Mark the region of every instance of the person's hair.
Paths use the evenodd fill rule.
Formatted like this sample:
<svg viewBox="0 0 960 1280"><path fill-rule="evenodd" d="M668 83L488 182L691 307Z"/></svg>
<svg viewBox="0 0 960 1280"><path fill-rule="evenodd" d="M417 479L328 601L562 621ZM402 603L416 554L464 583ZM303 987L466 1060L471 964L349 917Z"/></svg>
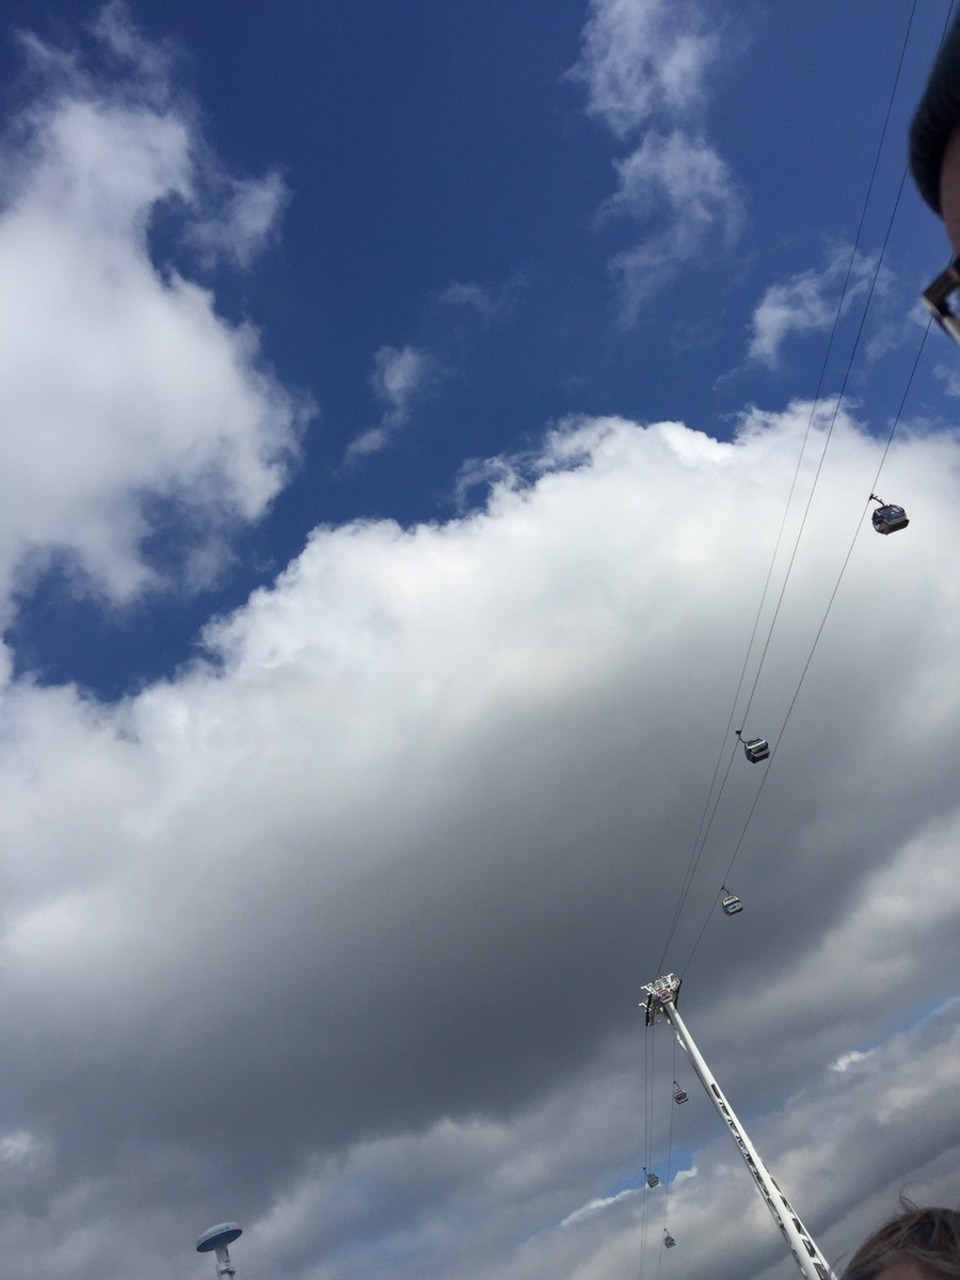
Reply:
<svg viewBox="0 0 960 1280"><path fill-rule="evenodd" d="M914 1262L932 1280L944 1278L960 1278L960 1211L936 1207L920 1208L903 1199L904 1211L881 1227L859 1246L843 1272L843 1280L871 1280L893 1265Z"/></svg>

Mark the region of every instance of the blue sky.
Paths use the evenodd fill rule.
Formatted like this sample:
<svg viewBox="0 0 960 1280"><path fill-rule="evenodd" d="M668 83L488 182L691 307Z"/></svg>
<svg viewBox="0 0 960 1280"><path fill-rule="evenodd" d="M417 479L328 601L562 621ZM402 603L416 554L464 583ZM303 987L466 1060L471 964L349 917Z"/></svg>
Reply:
<svg viewBox="0 0 960 1280"><path fill-rule="evenodd" d="M443 519L484 495L458 484L465 462L529 448L547 426L572 413L617 413L640 420L677 418L729 439L745 401L775 410L818 386L835 305L859 224L909 17L898 6L710 11L694 24L702 48L676 100L654 94L634 122L602 102L591 110L583 4L496 4L480 21L428 3L405 15L389 4L337 12L313 5L287 11L143 4L130 12L146 34L177 46L170 74L218 165L239 179L282 183L275 217L247 271L232 261L202 264L185 249L164 200L154 209L151 251L160 270L177 263L212 291L219 314L257 327L263 366L315 408L287 484L255 527L237 531L228 565L210 592L112 616L48 579L29 589L17 623L18 661L48 679L75 679L111 696L177 666L208 614L236 604L299 551L312 525L358 518ZM913 331L899 323L912 295L943 257L937 226L908 188L889 237L885 266L846 388L872 419L893 414L914 355ZM898 93L861 233L861 298L886 233L904 164L904 125L944 16L929 4L913 19ZM666 138L676 130L723 168L673 205L661 189L645 200L618 187L617 171L650 133ZM12 114L29 98L17 28L81 47L88 66L108 79L123 70L81 32L97 6L74 5L69 16L15 3L9 9L3 73ZM809 272L819 318L777 344L776 359L747 359L753 315L767 289ZM397 402L374 385L378 355L415 356ZM827 365L824 391L838 389L860 313L848 315ZM913 392L913 409L938 413L943 394L929 358ZM632 284L618 262L651 241L662 265ZM351 441L391 420L375 453L350 455ZM868 345L883 333L893 346L871 360Z"/></svg>
<svg viewBox="0 0 960 1280"><path fill-rule="evenodd" d="M957 885L960 603L954 561L960 529L959 351L921 315L917 296L950 256L943 228L904 179L906 131L947 16L946 3L729 4L716 0L493 0L483 5L10 2L0 29L0 409L0 619L0 972L0 1226L6 1278L129 1276L208 1276L191 1242L217 1220L242 1220L237 1270L311 1280L509 1280L780 1276L784 1249L729 1140L663 1028L643 1033L642 985L670 967L683 974L683 1014L738 1112L827 1256L838 1260L906 1194L955 1204L960 1157ZM869 492L906 506L910 528L885 539L869 528ZM730 730L769 737L771 761L748 765ZM717 910L722 884L744 898L735 919Z"/></svg>

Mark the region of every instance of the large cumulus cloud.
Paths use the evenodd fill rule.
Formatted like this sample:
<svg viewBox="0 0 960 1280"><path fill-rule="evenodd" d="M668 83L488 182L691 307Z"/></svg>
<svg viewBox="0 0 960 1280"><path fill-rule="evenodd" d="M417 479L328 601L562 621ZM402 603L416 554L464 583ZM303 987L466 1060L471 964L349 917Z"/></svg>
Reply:
<svg viewBox="0 0 960 1280"><path fill-rule="evenodd" d="M319 529L273 586L206 630L207 658L114 707L20 681L5 688L0 827L6 852L2 1061L16 1200L65 1206L46 1222L48 1250L158 1187L162 1206L145 1225L175 1273L177 1240L220 1216L245 1217L253 1259L289 1258L291 1275L368 1275L378 1247L378 1274L532 1275L547 1269L630 1275L639 1245L635 1212L642 1151L665 1159L664 1111L643 1139L641 985L655 975L810 411L799 404L780 414L748 413L730 444L678 423L640 425L615 418L570 421L525 459L500 460L486 506L450 523L402 528L385 521ZM687 1017L744 1118L758 1123L810 1228L834 1229L858 1193L880 1194L882 1178L848 1169L849 1193L831 1208L816 1186L819 1155L801 1126L780 1139L775 1117L790 1094L831 1099L829 1063L874 1046L844 1121L855 1136L879 1106L873 1067L898 1060L888 1018L953 991L959 902L954 887L957 597L949 563L958 532L953 502L960 451L951 434L919 434L899 440L887 461L883 486L912 510L908 533L882 540L865 525L736 864L736 885L748 908L735 922L716 914L718 885L762 772L738 758L665 963L684 966ZM841 411L751 715L776 739L874 475L882 446ZM704 1256L734 1193L704 1172L677 1184L673 1225ZM894 1107L887 1129L868 1135L895 1180L945 1156L942 1136L905 1147ZM683 1109L678 1151L699 1149L717 1131L702 1101ZM738 1236L752 1269L778 1257L761 1212ZM932 1066L956 1023L950 1010L930 1043L916 1038L918 1073ZM468 1218L476 1247L470 1258L449 1255ZM923 1088L902 1096L904 1124L925 1104ZM656 1081L668 1086L673 1067L662 1048ZM805 498L813 461L800 468Z"/></svg>

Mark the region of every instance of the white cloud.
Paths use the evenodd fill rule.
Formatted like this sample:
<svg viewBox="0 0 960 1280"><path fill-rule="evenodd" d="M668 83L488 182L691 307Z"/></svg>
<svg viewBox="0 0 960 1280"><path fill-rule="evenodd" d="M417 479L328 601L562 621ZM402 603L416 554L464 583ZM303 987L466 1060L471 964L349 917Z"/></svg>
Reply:
<svg viewBox="0 0 960 1280"><path fill-rule="evenodd" d="M454 281L444 289L441 295L441 301L455 305L464 305L472 307L485 317L495 310L495 302L490 290L474 282L464 282Z"/></svg>
<svg viewBox="0 0 960 1280"><path fill-rule="evenodd" d="M385 345L377 350L374 357L374 367L370 377L370 385L375 396L385 407L379 425L361 432L348 446L344 460L348 464L385 447L394 433L408 422L414 402L430 383L435 372L434 362L427 352L409 345L399 348Z"/></svg>
<svg viewBox="0 0 960 1280"><path fill-rule="evenodd" d="M943 384L943 393L953 398L960 397L960 378L955 369L947 365L939 364L934 367L934 374Z"/></svg>
<svg viewBox="0 0 960 1280"><path fill-rule="evenodd" d="M206 631L211 658L113 707L17 680L4 687L0 741L5 1131L28 1134L43 1157L4 1168L4 1253L45 1276L70 1256L75 1276L121 1277L129 1268L114 1229L118 1213L151 1248L160 1280L184 1274L191 1233L230 1215L244 1220L243 1265L300 1279L459 1275L464 1280L634 1275L641 1249L658 1248L665 1207L689 1276L761 1276L782 1246L717 1120L661 1037L652 1131L644 1132L641 983L652 976L685 866L691 800L706 784L810 407L801 403L780 414L747 414L737 440L723 444L677 422L640 426L617 418L570 421L528 458L503 461L485 507L462 519L404 530L383 520L318 530L276 584ZM952 437L902 434L887 459L883 489L909 505L911 529L891 539L864 530L735 871L745 910L733 923L716 913L717 887L758 778L740 757L676 936L679 962L710 920L682 993L688 1021L733 1102L813 1233L835 1254L918 1180L931 1195L960 1169L960 1133L940 1103L956 1091L956 1004L900 1038L886 1031L892 1010L954 994L959 914L955 761L960 742L960 598L950 559L960 533L960 446ZM775 738L806 656L882 446L842 412L756 702L756 722ZM648 1142L664 1186L631 1197ZM19 1197L49 1206L41 1226L18 1215ZM692 1099L674 1109L669 1084L679 1070ZM850 1071L829 1067L866 1045L874 1051Z"/></svg>
<svg viewBox="0 0 960 1280"><path fill-rule="evenodd" d="M520 273L516 273L501 285L496 287L480 285L476 282L453 281L441 292L439 300L443 303L455 306L464 306L474 309L484 320L488 321L508 315L512 310L519 294L526 284L526 278Z"/></svg>
<svg viewBox="0 0 960 1280"><path fill-rule="evenodd" d="M612 1196L595 1198L566 1216L560 1223L560 1227L567 1227L624 1200L642 1193L642 1188L628 1188Z"/></svg>
<svg viewBox="0 0 960 1280"><path fill-rule="evenodd" d="M696 5L665 0L592 0L589 18L583 30L583 53L569 75L587 86L589 113L600 118L621 138L663 115L672 117L702 106L706 73L717 53L718 43Z"/></svg>
<svg viewBox="0 0 960 1280"><path fill-rule="evenodd" d="M855 1050L843 1053L838 1057L836 1061L830 1064L830 1069L839 1072L847 1072L852 1068L857 1066L868 1058L870 1054Z"/></svg>
<svg viewBox="0 0 960 1280"><path fill-rule="evenodd" d="M385 403L391 422L405 422L409 414L411 402L416 393L421 389L429 368L429 361L424 351L408 346L399 349L384 345L375 354L371 385L378 398Z"/></svg>
<svg viewBox="0 0 960 1280"><path fill-rule="evenodd" d="M878 254L863 255L852 251L849 246L839 245L831 251L823 267L798 273L769 287L754 311L751 323L752 333L747 352L748 359L775 369L779 365L782 347L787 338L829 331L835 322L842 298L842 315L854 301L867 295L877 275L876 292L882 294L889 285L890 273L882 267L878 275Z"/></svg>
<svg viewBox="0 0 960 1280"><path fill-rule="evenodd" d="M615 257L609 265L621 284L624 322L635 324L642 303L672 278L683 264L697 260L708 243L731 245L738 237L743 217L743 203L727 165L711 145L676 129L665 136L650 130L639 148L616 165L620 185L601 211L605 215L626 214L641 220L661 215L667 229Z"/></svg>
<svg viewBox="0 0 960 1280"><path fill-rule="evenodd" d="M184 554L182 577L215 573L225 525L259 518L282 483L296 446L300 409L262 366L257 333L249 326L233 326L217 314L213 293L187 278L169 259L157 264L151 258L151 218L160 207L180 211L185 235L218 219L236 256L247 256L271 219L257 184L231 180L245 214L206 195L209 175L199 164L205 150L188 106L178 108L162 75L168 61L130 26L120 5L108 7L99 26L123 74L112 86L85 74L79 59L27 42L44 87L3 143L4 181L0 206L0 285L6 302L0 320L0 358L6 371L0 390L0 412L10 427L0 439L0 466L5 482L3 533L0 537L0 601L7 601L23 573L41 569L53 555L63 559L90 588L119 603L163 580L145 550L158 500L183 516L189 548Z"/></svg>
<svg viewBox="0 0 960 1280"><path fill-rule="evenodd" d="M702 125L708 69L719 53L719 42L695 3L670 4L665 0L594 0L583 33L583 54L569 75L587 84L589 113L600 117L621 140L641 130L644 137L630 155L616 162L618 189L601 209L601 215L625 214L651 225L644 240L615 254L608 264L621 292L621 321L630 327L638 321L643 303L718 240L729 246L738 237L743 219L743 202L728 164L706 137Z"/></svg>
<svg viewBox="0 0 960 1280"><path fill-rule="evenodd" d="M624 160L616 162L619 181L618 189L605 206L606 211L644 218L665 202L676 220L681 249L686 241L699 241L707 229L718 223L725 238L730 239L736 234L742 214L742 206L727 165L711 146L678 130L666 135L648 132L639 148Z"/></svg>
<svg viewBox="0 0 960 1280"><path fill-rule="evenodd" d="M242 267L249 267L278 225L279 217L287 202L289 193L280 174L273 170L261 179L241 179L216 174L217 205L213 211L197 217L188 234L189 242L197 248L208 263L222 255L231 256Z"/></svg>

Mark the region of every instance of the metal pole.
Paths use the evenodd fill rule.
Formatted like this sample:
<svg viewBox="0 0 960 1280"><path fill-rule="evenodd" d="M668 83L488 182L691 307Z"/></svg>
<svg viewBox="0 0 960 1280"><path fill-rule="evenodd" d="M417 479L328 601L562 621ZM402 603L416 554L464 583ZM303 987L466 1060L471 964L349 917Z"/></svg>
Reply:
<svg viewBox="0 0 960 1280"><path fill-rule="evenodd" d="M219 1277L227 1277L231 1278L236 1276L235 1268L232 1265L228 1248L225 1246L216 1247L216 1255L217 1261L216 1272Z"/></svg>
<svg viewBox="0 0 960 1280"><path fill-rule="evenodd" d="M649 994L646 1004L648 1026L661 1014L670 1023L713 1104L732 1135L743 1158L775 1221L786 1240L802 1274L808 1280L836 1280L836 1276L756 1150L698 1049L676 1007L676 999L680 983L672 974L657 979L644 988Z"/></svg>

